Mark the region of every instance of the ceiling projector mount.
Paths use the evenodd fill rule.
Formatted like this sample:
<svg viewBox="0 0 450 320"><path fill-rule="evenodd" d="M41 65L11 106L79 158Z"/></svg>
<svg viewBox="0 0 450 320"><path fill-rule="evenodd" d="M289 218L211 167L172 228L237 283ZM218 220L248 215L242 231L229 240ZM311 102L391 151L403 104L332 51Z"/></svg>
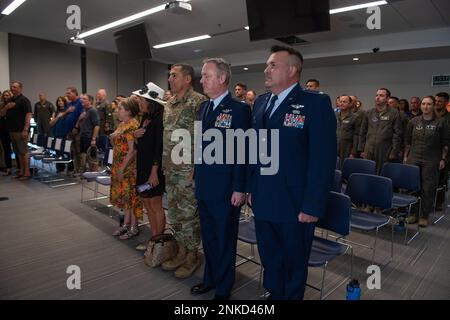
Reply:
<svg viewBox="0 0 450 320"><path fill-rule="evenodd" d="M85 42L84 39L80 39L79 36L79 30L76 35L76 36L70 38L68 41L69 44L81 45L82 45L82 46L87 44Z"/></svg>
<svg viewBox="0 0 450 320"><path fill-rule="evenodd" d="M182 14L193 11L192 10L192 8L191 4L190 4L185 1L172 1L168 3L167 2L165 9L167 11L177 14Z"/></svg>

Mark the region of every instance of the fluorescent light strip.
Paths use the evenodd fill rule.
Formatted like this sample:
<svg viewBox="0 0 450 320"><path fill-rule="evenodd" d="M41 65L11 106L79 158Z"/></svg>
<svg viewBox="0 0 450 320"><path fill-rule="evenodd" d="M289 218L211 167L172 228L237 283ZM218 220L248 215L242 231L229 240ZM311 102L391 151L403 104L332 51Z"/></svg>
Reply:
<svg viewBox="0 0 450 320"><path fill-rule="evenodd" d="M15 10L27 0L15 0L5 8L2 12L2 14L7 15L11 14L11 13Z"/></svg>
<svg viewBox="0 0 450 320"><path fill-rule="evenodd" d="M180 44L197 41L211 38L211 36L209 35L203 35L201 36L200 36L184 39L166 43L161 44L153 46L153 48L158 49L166 47L173 46Z"/></svg>
<svg viewBox="0 0 450 320"><path fill-rule="evenodd" d="M250 29L249 26L244 27L245 30L249 30Z"/></svg>
<svg viewBox="0 0 450 320"><path fill-rule="evenodd" d="M330 10L330 14L334 14L343 12L361 9L370 7L384 5L388 4L387 1L383 0L384 1L378 1L366 3L358 5L356 5L340 8Z"/></svg>
<svg viewBox="0 0 450 320"><path fill-rule="evenodd" d="M164 4L150 9L130 16L113 22L85 32L81 33L76 37L80 39L81 39L106 30L117 27L124 24L137 20L144 17L164 10L166 6L166 4Z"/></svg>

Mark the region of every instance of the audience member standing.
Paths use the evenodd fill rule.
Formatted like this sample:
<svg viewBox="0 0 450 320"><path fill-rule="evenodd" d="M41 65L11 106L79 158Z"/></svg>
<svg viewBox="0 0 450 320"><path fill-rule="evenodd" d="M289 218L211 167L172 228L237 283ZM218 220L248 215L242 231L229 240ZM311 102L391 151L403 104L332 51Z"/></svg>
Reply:
<svg viewBox="0 0 450 320"><path fill-rule="evenodd" d="M100 128L100 118L98 110L93 106L94 100L92 96L88 94L81 94L81 101L84 108L84 115L82 119L81 115L76 125L80 127L80 142L81 164L81 172L85 171L86 162L87 158L87 152L90 147L96 147L97 141L97 137L99 136ZM98 170L98 159L91 159L88 164L90 172Z"/></svg>
<svg viewBox="0 0 450 320"><path fill-rule="evenodd" d="M113 158L110 193L111 204L124 212L124 224L115 231L113 235L118 236L123 240L129 239L139 234L138 224L138 220L142 215L142 202L136 191L136 157L134 132L139 128L139 123L136 118L139 112L139 107L137 102L132 99L123 99L119 104L119 117L121 122L117 129L110 136L110 140L113 146Z"/></svg>
<svg viewBox="0 0 450 320"><path fill-rule="evenodd" d="M11 145L11 140L8 129L6 121L6 115L7 109L5 108L7 103L11 101L13 95L10 90L5 90L2 94L0 101L0 138L3 149L4 164L4 168L1 168L1 175L9 175L12 167L12 160L11 156L12 152Z"/></svg>
<svg viewBox="0 0 450 320"><path fill-rule="evenodd" d="M390 96L390 92L387 88L382 88L377 91L375 99L375 108L368 110L364 115L361 126L359 141L359 149L361 152L361 157L367 159L376 161L377 174L379 174L384 163L388 161L396 160L400 155L402 144L402 127L398 111L388 107L387 103Z"/></svg>
<svg viewBox="0 0 450 320"><path fill-rule="evenodd" d="M420 227L426 227L428 224L428 217L433 208L435 196L435 191L439 181L439 171L443 171L445 167L449 143L449 133L444 124L442 119L437 118L434 113L435 99L431 95L423 98L421 105L422 115L412 119L408 125L405 137L405 151L404 162L410 164L416 165L420 167L421 177L421 184L422 212L419 221ZM416 223L417 217L411 215L409 223Z"/></svg>
<svg viewBox="0 0 450 320"><path fill-rule="evenodd" d="M46 93L39 93L39 100L34 106L34 119L37 125L37 132L40 134L44 134L48 136L52 135L50 123L51 119L54 115L56 110L52 103L46 100Z"/></svg>
<svg viewBox="0 0 450 320"><path fill-rule="evenodd" d="M21 181L30 179L31 177L29 167L28 147L27 146L29 134L30 122L32 115L30 100L22 94L23 86L21 82L13 81L11 84L11 91L13 95L11 102L9 102L4 106L7 110L6 114L7 126L11 139L15 155L20 164L20 169L17 176Z"/></svg>
<svg viewBox="0 0 450 320"><path fill-rule="evenodd" d="M99 89L96 96L96 108L98 112L100 119L100 134L103 135L108 134L108 131L115 131L112 109L110 104L107 100L107 94L105 89Z"/></svg>
<svg viewBox="0 0 450 320"><path fill-rule="evenodd" d="M169 81L171 90L174 95L166 104L164 112L163 166L166 182L168 205L168 216L170 224L175 231L174 235L179 247L177 256L162 264L163 270L174 270L175 278L189 278L201 264L201 258L198 251L200 244L200 224L193 185L193 179L194 165L186 163L176 164L172 161L172 150L178 142L172 141L172 135L176 129L183 129L188 131L193 138L194 134L194 123L201 103L206 100L204 96L194 91L192 85L194 77L194 69L189 64L174 64L171 69L169 75ZM194 138L190 143L193 151Z"/></svg>
<svg viewBox="0 0 450 320"><path fill-rule="evenodd" d="M247 86L243 83L238 83L235 85L234 92L237 100L238 99L240 101L245 103L246 101Z"/></svg>
<svg viewBox="0 0 450 320"><path fill-rule="evenodd" d="M80 173L81 162L80 155L80 145L79 134L80 128L75 126L79 117L84 110L79 97L78 96L78 90L74 87L68 87L66 91L66 97L68 101L67 108L68 113L66 114L64 124L64 131L68 139L72 140L71 149L71 155L73 162L69 166L68 171L76 175Z"/></svg>

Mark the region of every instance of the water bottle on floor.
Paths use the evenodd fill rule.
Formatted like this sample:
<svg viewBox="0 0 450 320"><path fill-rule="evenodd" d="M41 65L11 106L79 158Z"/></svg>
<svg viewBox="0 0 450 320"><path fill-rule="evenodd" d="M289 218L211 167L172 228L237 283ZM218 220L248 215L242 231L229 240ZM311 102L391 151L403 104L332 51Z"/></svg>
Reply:
<svg viewBox="0 0 450 320"><path fill-rule="evenodd" d="M361 291L359 282L355 279L352 279L347 286L346 293L346 300L360 300Z"/></svg>

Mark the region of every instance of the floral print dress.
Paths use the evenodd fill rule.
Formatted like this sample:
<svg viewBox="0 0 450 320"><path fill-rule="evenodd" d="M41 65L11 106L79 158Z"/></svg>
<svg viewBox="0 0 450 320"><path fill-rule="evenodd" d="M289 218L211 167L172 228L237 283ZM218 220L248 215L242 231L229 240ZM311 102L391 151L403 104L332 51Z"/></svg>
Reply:
<svg viewBox="0 0 450 320"><path fill-rule="evenodd" d="M139 128L139 123L137 119L130 119L129 121L120 123L115 132L119 134L113 139L113 159L111 179L110 197L111 204L120 209L134 209L134 213L137 218L142 218L142 201L136 191L136 158L134 157L127 166L123 174L124 177L122 181L118 181L117 177L119 169L122 165L129 150L128 143L129 142L134 140L133 132Z"/></svg>

